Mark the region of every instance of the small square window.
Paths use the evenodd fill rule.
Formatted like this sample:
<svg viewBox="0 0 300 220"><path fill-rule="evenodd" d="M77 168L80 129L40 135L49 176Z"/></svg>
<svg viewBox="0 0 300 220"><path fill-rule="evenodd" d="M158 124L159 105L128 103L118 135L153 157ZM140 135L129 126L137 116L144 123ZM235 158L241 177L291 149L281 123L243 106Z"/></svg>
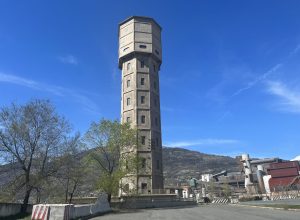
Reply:
<svg viewBox="0 0 300 220"><path fill-rule="evenodd" d="M144 85L145 83L145 78L141 78L141 85Z"/></svg>
<svg viewBox="0 0 300 220"><path fill-rule="evenodd" d="M127 98L127 106L131 105L130 104L130 98Z"/></svg>
<svg viewBox="0 0 300 220"><path fill-rule="evenodd" d="M145 124L145 115L142 115L141 118L141 123L144 124Z"/></svg>
<svg viewBox="0 0 300 220"><path fill-rule="evenodd" d="M144 145L145 145L146 141L146 137L145 136L141 136L141 144Z"/></svg>
<svg viewBox="0 0 300 220"><path fill-rule="evenodd" d="M145 96L141 96L141 104L145 104Z"/></svg>
<svg viewBox="0 0 300 220"><path fill-rule="evenodd" d="M130 80L127 80L127 88L130 87Z"/></svg>

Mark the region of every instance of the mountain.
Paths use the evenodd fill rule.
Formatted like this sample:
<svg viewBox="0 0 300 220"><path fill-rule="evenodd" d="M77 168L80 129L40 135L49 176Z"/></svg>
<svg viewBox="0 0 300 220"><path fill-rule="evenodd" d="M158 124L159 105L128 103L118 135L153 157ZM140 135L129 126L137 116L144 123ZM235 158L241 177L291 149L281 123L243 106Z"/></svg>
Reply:
<svg viewBox="0 0 300 220"><path fill-rule="evenodd" d="M240 165L237 159L231 157L225 156L214 155L201 153L197 151L193 151L181 148L177 148L163 147L163 166L165 182L165 186L177 185L178 182L185 182L192 177L199 179L201 178L201 174L210 173L212 174L217 173L223 170L227 170L228 172L241 171ZM12 166L8 164L0 166L0 189L2 184L8 182L16 171L17 166ZM82 152L78 157L82 158L92 151L94 149ZM87 180L89 176L95 176L94 172L93 174L87 175Z"/></svg>
<svg viewBox="0 0 300 220"><path fill-rule="evenodd" d="M179 182L185 182L191 177L199 179L201 178L201 174L210 173L212 174L217 173L223 170L227 170L229 172L241 171L239 160L231 157L225 156L214 155L201 153L197 151L193 151L181 148L177 148L163 147L163 165L165 181L165 186L177 184Z"/></svg>
<svg viewBox="0 0 300 220"><path fill-rule="evenodd" d="M300 155L298 156L297 156L293 159L290 161L300 161Z"/></svg>

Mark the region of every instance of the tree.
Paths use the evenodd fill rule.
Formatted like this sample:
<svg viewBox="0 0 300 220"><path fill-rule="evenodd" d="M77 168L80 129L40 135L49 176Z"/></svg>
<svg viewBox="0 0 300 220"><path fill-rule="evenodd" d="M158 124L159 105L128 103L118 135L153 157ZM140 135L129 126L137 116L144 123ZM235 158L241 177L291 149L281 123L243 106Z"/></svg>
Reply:
<svg viewBox="0 0 300 220"><path fill-rule="evenodd" d="M64 189L65 199L65 203L71 203L74 195L76 191L83 183L86 178L87 165L85 160L81 157L82 149L83 151L79 133L74 136L68 139L64 142L65 147L65 151L59 159L63 162L61 162L62 165L56 176L60 183L59 187Z"/></svg>
<svg viewBox="0 0 300 220"><path fill-rule="evenodd" d="M227 179L226 179L225 183L223 185L223 195L226 197L224 198L229 198L230 195L231 197L231 189Z"/></svg>
<svg viewBox="0 0 300 220"><path fill-rule="evenodd" d="M21 212L26 212L28 202L31 194L34 190L39 194L45 181L56 172L60 166L59 161L55 158L61 154L64 138L70 130L69 123L62 117L57 114L52 104L46 100L33 100L23 105L19 105L13 104L9 107L5 107L0 110L0 149L2 158L7 162L11 164L18 170L15 174L15 178L11 181L15 186L16 192L20 191L24 192L23 201Z"/></svg>
<svg viewBox="0 0 300 220"><path fill-rule="evenodd" d="M136 169L137 160L135 152L134 147L137 143L137 130L130 128L130 124L120 124L117 120L113 121L106 120L102 119L99 123L94 122L91 125L85 136L85 142L89 148L95 148L93 152L90 155L91 161L98 166L101 171L101 175L98 182L97 187L107 193L109 202L111 199L111 195L115 195L118 191L120 186L120 181L123 177L134 169ZM126 149L126 154L121 152Z"/></svg>

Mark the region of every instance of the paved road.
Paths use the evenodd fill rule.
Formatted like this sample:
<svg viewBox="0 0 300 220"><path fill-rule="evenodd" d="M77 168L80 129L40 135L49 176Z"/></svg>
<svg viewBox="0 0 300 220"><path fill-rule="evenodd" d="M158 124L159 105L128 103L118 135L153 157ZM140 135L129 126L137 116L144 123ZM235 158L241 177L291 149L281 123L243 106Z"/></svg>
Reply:
<svg viewBox="0 0 300 220"><path fill-rule="evenodd" d="M114 213L94 218L92 220L300 220L300 212L294 211L275 210L258 208L245 207L229 205L208 205L206 206L201 206L181 208L155 209L136 210L136 212L124 213Z"/></svg>

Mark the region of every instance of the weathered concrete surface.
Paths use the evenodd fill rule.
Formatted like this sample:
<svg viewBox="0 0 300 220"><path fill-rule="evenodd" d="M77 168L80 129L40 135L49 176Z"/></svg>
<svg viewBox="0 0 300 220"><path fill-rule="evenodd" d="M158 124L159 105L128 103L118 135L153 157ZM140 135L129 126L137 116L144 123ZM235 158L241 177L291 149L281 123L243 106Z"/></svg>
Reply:
<svg viewBox="0 0 300 220"><path fill-rule="evenodd" d="M34 205L32 215L32 219L41 219L41 215L45 217L42 219L57 220L65 220L74 219L82 217L96 216L101 214L106 213L111 211L111 209L107 199L107 194L103 193L104 194L100 194L95 204L74 205L72 204L40 204Z"/></svg>
<svg viewBox="0 0 300 220"><path fill-rule="evenodd" d="M0 203L0 217L4 217L18 214L19 212L20 214L21 208L21 204L13 203ZM28 205L27 210L28 213L30 213L32 209L32 205Z"/></svg>
<svg viewBox="0 0 300 220"><path fill-rule="evenodd" d="M122 209L135 209L156 208L171 207L184 206L188 206L197 205L196 201L184 201L178 198L177 195L173 194L154 194L150 195L146 195L128 196L122 196L121 201L117 202L116 201L111 204L113 208Z"/></svg>
<svg viewBox="0 0 300 220"><path fill-rule="evenodd" d="M277 210L273 210L257 208L245 207L240 207L232 205L204 205L202 206L183 208L154 209L137 210L130 212L124 213L110 214L92 219L95 220L120 220L118 219L127 220L148 220L152 219L159 220L200 220L215 220L219 219L224 220L231 220L235 219L248 220L248 219L255 220L300 220L300 212Z"/></svg>
<svg viewBox="0 0 300 220"><path fill-rule="evenodd" d="M111 208L108 202L107 198L107 194L101 194L97 200L95 204L76 205L74 205L71 216L73 218L85 217L89 216L93 216L109 212L111 211Z"/></svg>
<svg viewBox="0 0 300 220"><path fill-rule="evenodd" d="M20 212L21 208L21 204L4 203L1 203L0 206L0 217L2 217L18 214Z"/></svg>

